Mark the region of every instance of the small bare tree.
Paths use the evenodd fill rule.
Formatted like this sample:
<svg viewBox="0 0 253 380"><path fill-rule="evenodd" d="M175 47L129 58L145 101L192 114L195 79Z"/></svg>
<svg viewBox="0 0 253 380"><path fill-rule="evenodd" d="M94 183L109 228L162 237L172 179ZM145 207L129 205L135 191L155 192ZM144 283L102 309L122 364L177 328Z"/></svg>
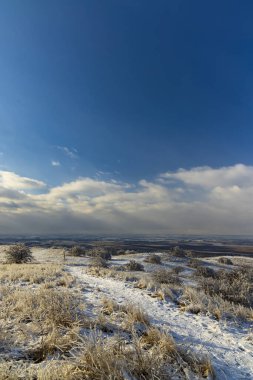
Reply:
<svg viewBox="0 0 253 380"><path fill-rule="evenodd" d="M26 263L32 261L33 259L33 257L30 248L28 247L24 244L16 244L11 246L6 250L5 254L6 258L6 262L10 264L14 263L18 264L22 263Z"/></svg>

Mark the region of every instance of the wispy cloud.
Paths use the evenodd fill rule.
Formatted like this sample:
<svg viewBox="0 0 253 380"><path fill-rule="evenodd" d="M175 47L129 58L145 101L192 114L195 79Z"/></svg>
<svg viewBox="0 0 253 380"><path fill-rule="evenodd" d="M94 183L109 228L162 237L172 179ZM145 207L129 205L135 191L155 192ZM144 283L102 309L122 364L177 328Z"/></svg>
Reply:
<svg viewBox="0 0 253 380"><path fill-rule="evenodd" d="M61 166L60 162L58 161L56 161L52 160L51 163L52 166L57 167Z"/></svg>
<svg viewBox="0 0 253 380"><path fill-rule="evenodd" d="M137 183L123 183L119 181L88 178L78 178L73 181L51 188L44 188L45 184L41 181L23 177L11 172L0 172L0 226L2 232L16 233L62 233L66 232L73 233L89 232L93 233L106 232L115 233L119 232L154 233L158 232L165 233L244 234L253 234L253 206L252 202L253 192L253 167L240 164L232 166L215 169L208 167L195 168L188 170L183 169L159 175L155 181L142 180Z"/></svg>
<svg viewBox="0 0 253 380"><path fill-rule="evenodd" d="M19 190L40 189L45 187L46 185L43 181L35 180L37 179L32 179L27 177L23 177L15 173L8 171L0 171L0 186L1 186L7 189Z"/></svg>
<svg viewBox="0 0 253 380"><path fill-rule="evenodd" d="M62 151L65 155L72 159L77 159L78 157L78 153L77 149L73 148L74 149L71 149L65 146L57 146L58 149Z"/></svg>

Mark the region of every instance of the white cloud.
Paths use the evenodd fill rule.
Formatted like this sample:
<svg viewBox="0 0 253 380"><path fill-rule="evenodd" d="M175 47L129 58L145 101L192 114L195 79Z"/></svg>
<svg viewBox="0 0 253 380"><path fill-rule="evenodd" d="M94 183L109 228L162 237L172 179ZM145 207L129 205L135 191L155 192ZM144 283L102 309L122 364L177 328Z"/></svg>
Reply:
<svg viewBox="0 0 253 380"><path fill-rule="evenodd" d="M6 171L0 171L0 186L2 186L8 189L22 190L29 189L38 189L42 188L46 186L44 182L37 180L25 177L20 176L12 172Z"/></svg>
<svg viewBox="0 0 253 380"><path fill-rule="evenodd" d="M65 155L72 159L77 159L78 157L78 153L77 149L71 149L65 146L57 146L58 149L62 151Z"/></svg>
<svg viewBox="0 0 253 380"><path fill-rule="evenodd" d="M40 181L20 176L11 172L0 172L0 227L2 232L11 233L83 233L87 232L96 233L108 232L113 233L134 233L188 233L221 234L253 234L253 206L251 200L253 196L253 167L240 164L232 166L215 169L204 167L165 173L153 181L142 180L134 184L123 183L118 181L87 178L78 178L74 181L48 189L44 188L45 184Z"/></svg>
<svg viewBox="0 0 253 380"><path fill-rule="evenodd" d="M51 163L52 166L57 167L61 166L60 162L58 161L56 161L52 160Z"/></svg>
<svg viewBox="0 0 253 380"><path fill-rule="evenodd" d="M215 169L208 167L199 167L193 168L189 170L181 169L175 172L169 172L161 174L161 178L169 180L180 181L188 185L195 185L200 186L206 188L213 188L217 186L253 186L253 166L248 166L241 164L237 164L237 165Z"/></svg>

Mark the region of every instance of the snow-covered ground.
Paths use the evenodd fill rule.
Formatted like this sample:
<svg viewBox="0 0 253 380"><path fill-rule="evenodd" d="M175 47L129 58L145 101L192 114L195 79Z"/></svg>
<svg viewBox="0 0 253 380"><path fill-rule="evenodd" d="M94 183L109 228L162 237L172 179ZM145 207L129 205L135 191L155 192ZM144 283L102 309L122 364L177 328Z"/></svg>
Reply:
<svg viewBox="0 0 253 380"><path fill-rule="evenodd" d="M215 369L217 379L240 380L253 379L253 346L249 339L249 329L247 325L243 326L238 326L221 321L217 321L201 314L197 315L183 312L171 302L164 302L150 297L145 289L143 290L134 287L132 283L128 283L110 278L95 277L86 273L82 266L68 265L67 270L80 281L83 286L85 300L92 304L99 309L101 301L104 297L108 297L114 300L118 303L132 303L142 308L149 316L152 324L162 327L170 332L177 343L185 345L198 352L198 351L209 356Z"/></svg>
<svg viewBox="0 0 253 380"><path fill-rule="evenodd" d="M38 263L64 263L66 271L77 279L77 285L87 305L91 305L92 313L98 314L101 309L102 301L105 297L110 298L120 304L130 303L142 308L149 316L151 323L168 331L174 338L178 345L187 346L191 350L208 355L213 365L218 380L247 380L253 379L253 332L248 323L235 324L235 322L222 320L218 321L211 317L201 314L192 314L183 311L171 301L163 301L151 297L149 292L145 289L140 289L134 286L134 283L108 278L97 277L87 273L89 259L84 257L73 257L67 256L64 262L63 249L33 248L33 255ZM146 266L144 275L158 267L142 262L147 254L136 254L113 257L112 266L122 265L133 259L139 261ZM184 260L175 259L175 261L164 261L163 267L168 268L179 265L185 267L182 277L187 282L193 269L185 266ZM209 258L204 260L207 264L214 268L229 267L218 263L216 259ZM0 261L3 260L3 245L0 249ZM245 259L249 265L253 259ZM241 259L233 258L233 261Z"/></svg>

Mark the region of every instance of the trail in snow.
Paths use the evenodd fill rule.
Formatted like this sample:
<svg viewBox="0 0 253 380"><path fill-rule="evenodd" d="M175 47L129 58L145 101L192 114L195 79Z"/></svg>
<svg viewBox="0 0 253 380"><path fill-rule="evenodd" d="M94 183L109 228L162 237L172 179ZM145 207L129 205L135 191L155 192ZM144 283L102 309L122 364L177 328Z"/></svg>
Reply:
<svg viewBox="0 0 253 380"><path fill-rule="evenodd" d="M106 296L111 298L120 303L132 303L141 307L149 316L152 324L162 327L170 331L175 340L179 344L187 344L187 346L192 346L195 350L208 355L211 360L216 372L217 379L224 380L248 380L253 379L253 354L252 345L246 340L247 332L248 331L231 326L227 326L222 322L216 321L206 316L201 315L197 315L181 312L174 304L160 301L150 297L146 291L136 288L131 284L125 283L121 281L109 278L99 278L85 273L82 267L68 266L68 270L87 288L87 292L85 292L86 300L94 305L99 307L102 298Z"/></svg>

